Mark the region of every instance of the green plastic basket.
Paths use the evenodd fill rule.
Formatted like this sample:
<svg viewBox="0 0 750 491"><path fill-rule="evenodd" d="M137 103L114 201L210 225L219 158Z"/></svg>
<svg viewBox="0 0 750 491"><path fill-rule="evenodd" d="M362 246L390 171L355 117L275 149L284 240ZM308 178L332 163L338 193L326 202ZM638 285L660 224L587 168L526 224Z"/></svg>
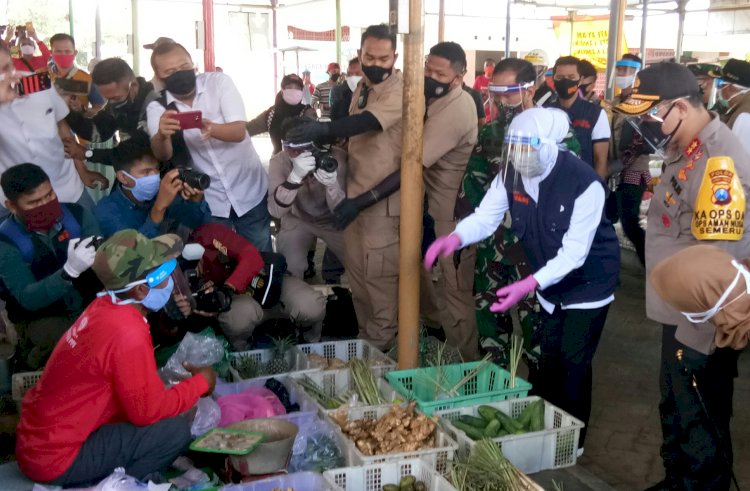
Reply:
<svg viewBox="0 0 750 491"><path fill-rule="evenodd" d="M509 372L492 363L488 363L475 375L457 391L460 396L452 397L437 397L435 380L439 371L442 371L443 386L451 387L459 382L479 366L482 362L472 362L467 363L399 371L392 371L385 374L388 381L401 395L417 402L418 407L427 415L432 415L435 411L458 408L465 406L516 398L526 397L532 385L516 376L514 388L510 388L510 376Z"/></svg>

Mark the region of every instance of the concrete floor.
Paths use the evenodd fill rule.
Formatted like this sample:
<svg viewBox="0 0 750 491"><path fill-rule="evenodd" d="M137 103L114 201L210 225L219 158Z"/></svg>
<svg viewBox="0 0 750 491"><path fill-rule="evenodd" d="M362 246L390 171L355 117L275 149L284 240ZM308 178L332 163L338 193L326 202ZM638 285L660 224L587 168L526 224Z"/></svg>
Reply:
<svg viewBox="0 0 750 491"><path fill-rule="evenodd" d="M641 490L663 478L663 470L659 452L661 437L658 410L659 393L658 382L661 337L660 326L645 318L644 291L645 274L633 252L623 250L622 284L616 295L594 362L593 410L584 455L577 461L579 466L619 491ZM735 469L740 487L750 488L750 467L746 465L750 460L750 378L750 357L744 355L740 360L739 377L735 382L734 404L735 412L732 427Z"/></svg>

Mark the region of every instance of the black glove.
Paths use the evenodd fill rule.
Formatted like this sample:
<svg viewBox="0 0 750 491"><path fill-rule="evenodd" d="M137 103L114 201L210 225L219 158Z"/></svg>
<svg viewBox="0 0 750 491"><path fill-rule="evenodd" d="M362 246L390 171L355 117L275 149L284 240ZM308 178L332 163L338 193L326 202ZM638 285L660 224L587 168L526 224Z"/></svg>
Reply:
<svg viewBox="0 0 750 491"><path fill-rule="evenodd" d="M321 137L328 136L330 132L330 123L323 123L315 121L311 121L300 125L288 131L286 138L290 143L304 143L319 140Z"/></svg>
<svg viewBox="0 0 750 491"><path fill-rule="evenodd" d="M358 203L356 199L345 199L334 209L335 221L335 227L339 230L345 229L359 214L362 210L362 206Z"/></svg>

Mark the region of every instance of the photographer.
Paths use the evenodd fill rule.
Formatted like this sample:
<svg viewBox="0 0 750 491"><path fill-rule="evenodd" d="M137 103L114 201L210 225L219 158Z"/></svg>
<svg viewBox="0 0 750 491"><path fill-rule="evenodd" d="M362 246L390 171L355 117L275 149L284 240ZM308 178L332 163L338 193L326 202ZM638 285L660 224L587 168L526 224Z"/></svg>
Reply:
<svg viewBox="0 0 750 491"><path fill-rule="evenodd" d="M107 101L104 107L91 118L87 117L82 113L71 111L65 119L75 134L91 143L100 143L108 141L117 134L119 138L118 144L113 148L88 149L74 141L66 142L65 151L75 158L111 166L118 157L120 152L125 152L132 148L150 148L150 141L146 130L145 113L147 105L158 97L151 84L141 77L136 77L132 69L124 60L117 58L109 58L98 63L91 74L93 83L101 96Z"/></svg>
<svg viewBox="0 0 750 491"><path fill-rule="evenodd" d="M219 224L207 224L198 228L191 237L192 241L203 246L205 251L196 270L202 283L211 282L218 291L233 298L228 311L217 313L221 329L235 351L247 350L248 342L255 328L265 320L284 316L296 324L306 342L319 342L326 309L326 297L299 279L287 275L275 274L263 280L274 283L274 290L279 293L278 298L267 301L263 305L252 295L258 281L259 274L265 267L264 258L251 243L227 227ZM267 258L279 255L263 255Z"/></svg>
<svg viewBox="0 0 750 491"><path fill-rule="evenodd" d="M154 154L159 161L172 161L172 165L179 167L191 162L194 167L211 178L211 185L206 191L206 198L215 222L227 225L251 242L261 251L271 251L270 219L267 203L267 176L246 129L246 118L243 101L232 80L225 74L218 72L196 75L193 61L185 48L178 43L161 43L154 48L151 60L155 75L166 84L161 99L150 104L147 109L148 129ZM182 124L175 118L179 112L201 112L201 128L182 129Z"/></svg>
<svg viewBox="0 0 750 491"><path fill-rule="evenodd" d="M108 237L122 229L135 229L148 238L152 238L163 233L176 232L178 227L190 229L185 235L202 224L211 220L210 211L203 198L203 191L190 186L180 178L180 170L176 169L170 170L160 179L159 164L148 149L130 149L128 156L123 154L114 163L118 185L96 205L95 213L104 236Z"/></svg>
<svg viewBox="0 0 750 491"><path fill-rule="evenodd" d="M13 213L0 224L0 295L5 301L9 318L15 325L20 337L18 349L21 363L32 369L40 368L59 339L91 299L100 286L94 277L85 274L93 262L95 251L91 239L99 234L98 226L89 212L74 204L60 204L47 174L37 165L25 163L10 168L1 175L0 184L6 197L5 206Z"/></svg>
<svg viewBox="0 0 750 491"><path fill-rule="evenodd" d="M321 151L311 142L296 144L285 143L284 150L271 158L269 165L269 210L272 216L282 220L277 242L277 249L287 260L289 272L296 278L302 278L307 267L307 245L317 237L321 237L338 258L343 258L345 250L342 231L335 229L333 209L345 198L345 173L346 153L338 147L330 146L330 153ZM302 117L286 119L281 129L282 135L307 121ZM325 169L326 164L331 168Z"/></svg>

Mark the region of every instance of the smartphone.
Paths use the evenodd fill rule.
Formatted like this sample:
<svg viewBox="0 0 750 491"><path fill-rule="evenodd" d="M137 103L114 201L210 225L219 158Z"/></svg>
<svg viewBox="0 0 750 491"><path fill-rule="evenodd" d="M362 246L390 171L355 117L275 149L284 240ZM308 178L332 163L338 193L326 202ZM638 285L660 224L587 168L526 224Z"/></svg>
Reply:
<svg viewBox="0 0 750 491"><path fill-rule="evenodd" d="M202 126L202 111L189 111L187 112L182 112L171 115L170 117L179 121L182 130L189 129L200 129Z"/></svg>
<svg viewBox="0 0 750 491"><path fill-rule="evenodd" d="M49 89L52 85L49 75L46 71L41 73L37 73L20 79L20 81L16 84L17 90L19 95L27 95Z"/></svg>
<svg viewBox="0 0 750 491"><path fill-rule="evenodd" d="M29 21L25 23L25 28L27 32L34 32L33 22Z"/></svg>
<svg viewBox="0 0 750 491"><path fill-rule="evenodd" d="M57 89L64 94L83 96L87 96L89 92L89 84L84 81L58 77L55 81L54 84Z"/></svg>

